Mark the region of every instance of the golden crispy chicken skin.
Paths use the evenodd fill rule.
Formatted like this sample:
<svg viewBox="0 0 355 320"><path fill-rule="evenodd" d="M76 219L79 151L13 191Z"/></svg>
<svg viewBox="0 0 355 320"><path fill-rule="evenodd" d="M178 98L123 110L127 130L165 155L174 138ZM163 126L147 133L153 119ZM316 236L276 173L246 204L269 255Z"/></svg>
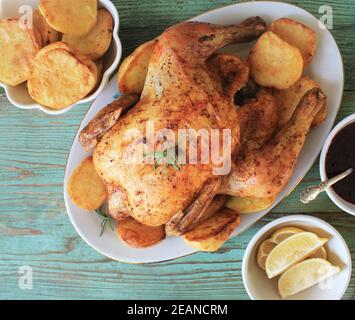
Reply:
<svg viewBox="0 0 355 320"><path fill-rule="evenodd" d="M240 108L238 110L238 119L240 127L241 138L239 151L238 154L238 158L244 158L245 155L253 153L260 149L266 142L268 142L275 132L276 131L279 117L277 105L275 99L268 89L263 89L257 96L256 98L251 100Z"/></svg>
<svg viewBox="0 0 355 320"><path fill-rule="evenodd" d="M206 64L206 60L219 48L232 43L250 41L261 35L266 29L265 23L260 18L253 18L240 25L223 26L194 22L186 22L167 29L159 38L152 56L145 85L140 102L130 111L103 137L94 154L94 162L97 170L107 183L119 186L125 196L126 205L133 218L146 225L157 226L166 224L176 213L185 209L194 201L212 178L213 164L185 164L177 169L171 166L166 167L142 163L133 163L131 159L137 159L145 148L146 139L146 121L154 121L154 131L157 132L161 129L169 129L176 133L180 129L194 129L196 133L201 129L217 129L221 131L220 146L222 146L222 129L230 129L232 134L232 151L239 145L239 128L236 109L230 98L225 96L222 84ZM163 143L156 141L155 145L156 149Z"/></svg>
<svg viewBox="0 0 355 320"><path fill-rule="evenodd" d="M232 173L221 188L220 193L235 196L265 198L276 196L287 184L292 175L300 153L303 147L308 133L315 118L324 105L326 97L320 89L316 88L309 91L302 99L296 109L292 117L283 129L278 132L275 136L258 150L253 150L245 155L242 159L238 159Z"/></svg>

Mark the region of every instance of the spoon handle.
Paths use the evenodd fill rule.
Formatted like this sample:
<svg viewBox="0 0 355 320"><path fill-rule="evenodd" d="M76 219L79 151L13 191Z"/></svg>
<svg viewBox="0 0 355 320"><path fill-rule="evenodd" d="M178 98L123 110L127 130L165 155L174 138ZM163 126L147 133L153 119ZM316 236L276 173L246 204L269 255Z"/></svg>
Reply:
<svg viewBox="0 0 355 320"><path fill-rule="evenodd" d="M328 180L321 183L317 186L310 187L302 191L300 195L300 201L305 204L306 204L316 199L320 193L321 193L339 181L350 175L353 171L352 167L346 171Z"/></svg>
<svg viewBox="0 0 355 320"><path fill-rule="evenodd" d="M322 190L322 191L330 187L339 181L343 179L349 175L353 172L353 171L352 167L344 172L332 178L327 181L323 182L319 185Z"/></svg>

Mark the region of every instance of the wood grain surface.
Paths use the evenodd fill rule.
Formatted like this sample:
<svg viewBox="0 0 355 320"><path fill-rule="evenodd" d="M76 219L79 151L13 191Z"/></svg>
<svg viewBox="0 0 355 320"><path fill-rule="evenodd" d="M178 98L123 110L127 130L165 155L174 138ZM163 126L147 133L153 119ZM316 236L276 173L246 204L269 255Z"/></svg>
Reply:
<svg viewBox="0 0 355 320"><path fill-rule="evenodd" d="M37 111L22 111L11 106L1 90L0 95L0 299L201 299L248 299L241 277L241 264L245 248L252 237L262 226L276 218L289 214L300 213L310 214L324 219L340 231L349 246L354 264L355 252L355 218L343 212L330 202L325 194L308 206L301 205L298 199L300 190L319 181L319 171L316 163L297 189L268 215L249 230L226 244L222 250L215 254L200 253L172 261L147 265L135 265L123 264L107 259L89 247L76 232L68 219L63 198L63 180L66 161L72 142L81 120L88 109L88 105L77 106L74 110L61 116L49 116ZM233 0L139 0L114 0L121 18L120 34L126 55L139 44L158 35L168 26L211 9L237 2ZM351 0L327 0L325 4L332 6L334 13L334 35L342 53L345 65L346 79L344 98L337 121L355 112L355 2ZM34 269L33 290L19 290L19 267L27 265ZM320 1L287 1L304 8L319 18ZM344 299L355 299L355 276L354 274Z"/></svg>

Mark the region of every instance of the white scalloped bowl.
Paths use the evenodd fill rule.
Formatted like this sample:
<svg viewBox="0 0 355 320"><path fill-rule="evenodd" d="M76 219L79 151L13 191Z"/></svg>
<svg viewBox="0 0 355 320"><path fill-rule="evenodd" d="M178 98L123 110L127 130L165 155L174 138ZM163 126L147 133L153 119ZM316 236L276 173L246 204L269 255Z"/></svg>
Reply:
<svg viewBox="0 0 355 320"><path fill-rule="evenodd" d="M75 104L60 110L56 110L40 105L31 98L26 87L26 83L23 83L17 86L10 86L5 84L0 81L0 86L3 87L11 104L18 108L27 110L34 109L38 109L50 115L58 115L70 111L75 105L87 103L95 100L103 91L114 72L118 66L122 55L122 45L118 35L119 27L119 16L116 8L110 0L99 0L98 3L100 8L106 8L111 14L114 20L113 40L108 51L104 57L104 71L100 85L94 93ZM19 9L21 5L25 5L30 6L34 9L38 7L38 0L0 0L0 19L7 17L16 17L20 16Z"/></svg>

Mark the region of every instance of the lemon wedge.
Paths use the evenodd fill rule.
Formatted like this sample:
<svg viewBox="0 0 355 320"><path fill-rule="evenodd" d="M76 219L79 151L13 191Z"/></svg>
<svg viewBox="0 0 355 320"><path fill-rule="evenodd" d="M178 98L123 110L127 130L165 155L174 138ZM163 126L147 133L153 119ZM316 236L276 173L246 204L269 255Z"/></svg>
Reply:
<svg viewBox="0 0 355 320"><path fill-rule="evenodd" d="M278 282L278 286L280 295L284 299L300 292L315 285L316 284L326 279L331 277L340 272L340 268L331 264L331 263L324 259L309 259L301 262L292 267L281 276Z"/></svg>
<svg viewBox="0 0 355 320"><path fill-rule="evenodd" d="M283 227L274 232L270 239L272 243L278 244L285 240L296 233L304 232L306 231L297 227ZM319 258L326 259L327 257L327 253L325 248L323 247L322 247L308 257L309 258Z"/></svg>
<svg viewBox="0 0 355 320"><path fill-rule="evenodd" d="M303 232L305 231L301 229L296 227L284 227L279 229L273 233L270 239L270 241L276 243L274 244L278 244L280 243L291 236L297 233Z"/></svg>
<svg viewBox="0 0 355 320"><path fill-rule="evenodd" d="M265 271L266 260L269 254L277 245L291 236L297 233L303 232L305 231L301 229L296 227L284 227L274 232L270 239L265 240L259 247L257 254L257 262L260 267ZM313 253L308 257L310 259L315 258L319 258L326 259L327 257L326 248L322 247Z"/></svg>
<svg viewBox="0 0 355 320"><path fill-rule="evenodd" d="M270 252L278 245L272 242L268 239L263 242L262 243L259 247L257 254L257 262L261 269L265 270L266 260Z"/></svg>
<svg viewBox="0 0 355 320"><path fill-rule="evenodd" d="M309 232L299 232L290 237L283 241L279 244L271 251L266 260L265 270L267 275L269 279L273 278L282 273L289 268L300 261L305 259L316 251L326 243L329 240L325 238L319 238L316 234Z"/></svg>
<svg viewBox="0 0 355 320"><path fill-rule="evenodd" d="M278 244L285 240L291 236L297 233L303 232L306 231L297 227L283 227L274 232L270 239L272 243ZM327 253L325 248L321 247L316 251L308 257L309 259L314 258L319 258L326 259L327 257ZM266 262L266 257L265 260Z"/></svg>
<svg viewBox="0 0 355 320"><path fill-rule="evenodd" d="M325 248L323 247L320 248L308 257L310 259L317 258L326 259L327 257L327 252Z"/></svg>

